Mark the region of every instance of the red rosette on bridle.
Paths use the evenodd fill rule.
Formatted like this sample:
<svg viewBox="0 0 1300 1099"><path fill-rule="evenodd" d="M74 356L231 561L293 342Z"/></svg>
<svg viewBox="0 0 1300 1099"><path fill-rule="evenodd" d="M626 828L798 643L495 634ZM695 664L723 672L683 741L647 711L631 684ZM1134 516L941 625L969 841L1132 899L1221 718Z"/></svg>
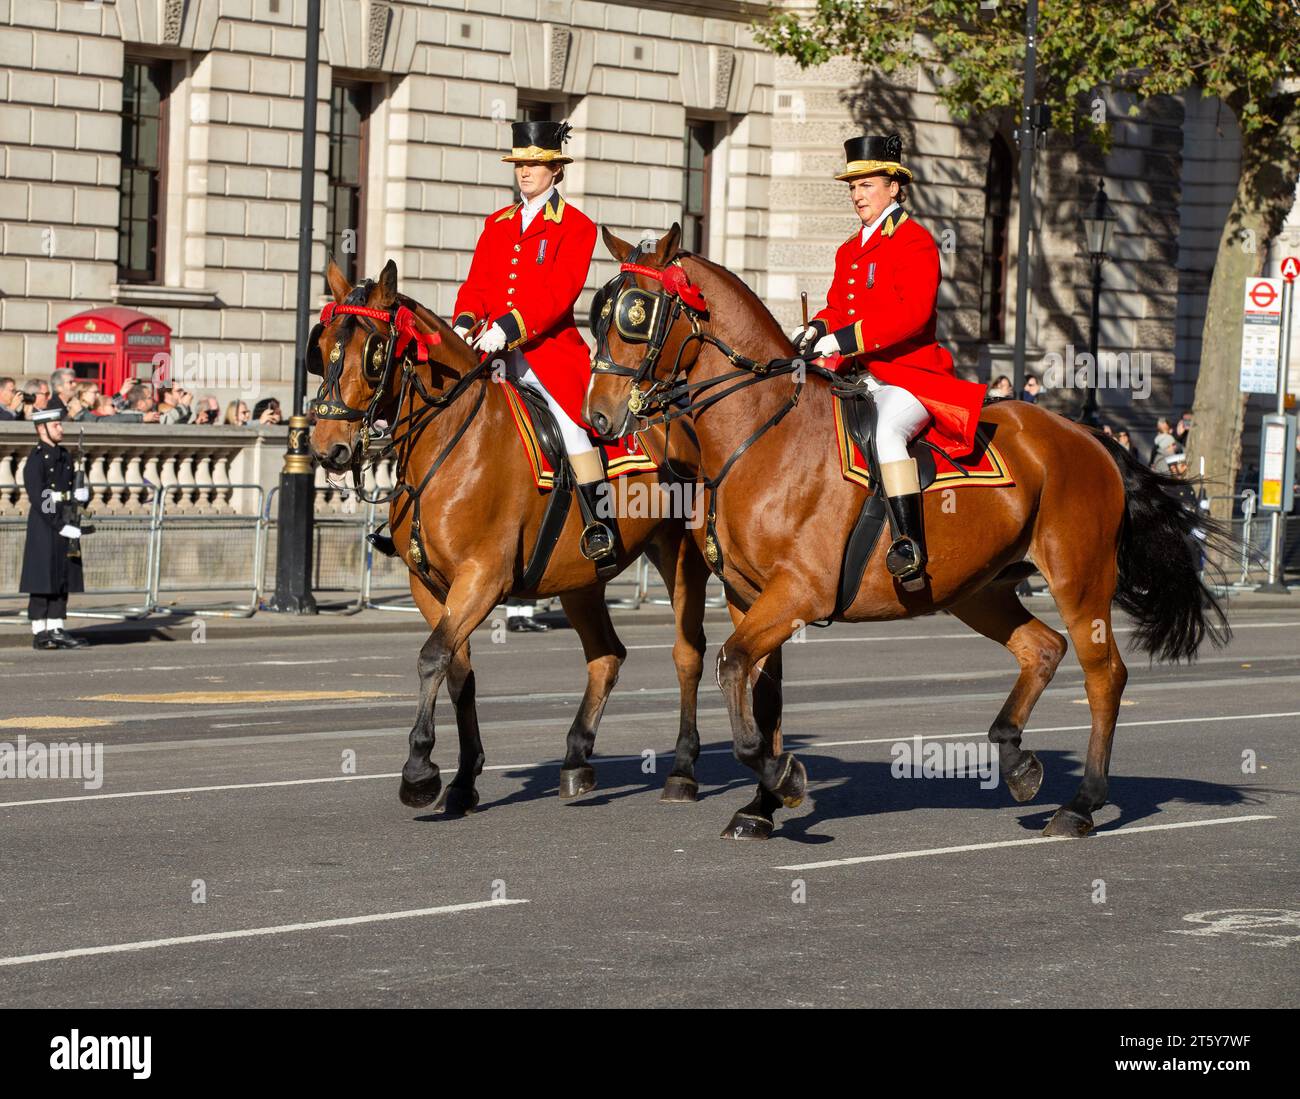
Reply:
<svg viewBox="0 0 1300 1099"><path fill-rule="evenodd" d="M406 305L399 306L395 314L386 309L329 302L322 307L319 323L324 326L329 325L337 315L351 315L389 322L394 332L396 342L394 349L395 356L399 357L413 340L417 346L417 356L420 362L429 362L429 349L442 341L437 332L425 332L418 327L414 313Z"/></svg>
<svg viewBox="0 0 1300 1099"><path fill-rule="evenodd" d="M698 286L690 282L682 268L674 265L661 271L644 265L632 263L622 263L620 271L645 276L661 283L669 294L676 296L693 309L702 312L707 311L707 303L702 291Z"/></svg>

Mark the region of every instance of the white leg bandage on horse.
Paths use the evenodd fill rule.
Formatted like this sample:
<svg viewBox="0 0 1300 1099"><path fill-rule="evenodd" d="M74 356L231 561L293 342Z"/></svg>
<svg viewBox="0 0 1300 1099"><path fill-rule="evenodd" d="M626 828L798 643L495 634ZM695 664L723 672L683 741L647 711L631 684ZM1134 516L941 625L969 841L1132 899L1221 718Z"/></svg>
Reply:
<svg viewBox="0 0 1300 1099"><path fill-rule="evenodd" d="M516 375L519 382L542 395L556 420L562 435L567 452L571 456L588 453L595 449L586 431L569 417L561 406L546 390L540 381L524 361L519 361L522 371Z"/></svg>
<svg viewBox="0 0 1300 1099"><path fill-rule="evenodd" d="M897 386L881 386L873 392L877 412L876 450L881 464L909 460L907 445L928 422L930 415L923 405L907 390Z"/></svg>

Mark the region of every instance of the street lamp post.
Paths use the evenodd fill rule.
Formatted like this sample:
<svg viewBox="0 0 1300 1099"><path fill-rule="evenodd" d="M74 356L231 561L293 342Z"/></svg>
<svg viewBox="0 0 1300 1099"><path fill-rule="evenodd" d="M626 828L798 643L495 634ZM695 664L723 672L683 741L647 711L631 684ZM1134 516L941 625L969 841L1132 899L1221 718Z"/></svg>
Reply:
<svg viewBox="0 0 1300 1099"><path fill-rule="evenodd" d="M1108 203L1103 181L1099 181L1092 210L1081 218L1087 250L1090 258L1092 294L1091 303L1091 326L1089 338L1089 350L1092 364L1086 398L1079 421L1100 428L1101 422L1097 404L1099 325L1099 302L1102 266L1107 260L1116 221L1116 216Z"/></svg>
<svg viewBox="0 0 1300 1099"><path fill-rule="evenodd" d="M307 13L301 166L297 312L292 412L289 424L288 445L279 483L276 586L269 606L276 611L311 615L318 612L311 586L314 532L314 472L308 444L308 422L303 406L306 383L305 359L312 280L311 259L314 202L318 64L320 31L320 0L308 0Z"/></svg>

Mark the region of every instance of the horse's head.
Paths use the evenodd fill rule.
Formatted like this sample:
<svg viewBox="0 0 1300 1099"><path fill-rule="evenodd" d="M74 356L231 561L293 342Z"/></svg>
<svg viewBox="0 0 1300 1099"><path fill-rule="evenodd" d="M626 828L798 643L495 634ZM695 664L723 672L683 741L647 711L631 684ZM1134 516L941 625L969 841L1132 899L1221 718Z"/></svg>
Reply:
<svg viewBox="0 0 1300 1099"><path fill-rule="evenodd" d="M699 352L698 332L708 310L701 291L690 282L679 260L680 226L675 223L653 248L633 245L602 228L605 243L620 266L619 274L598 292L592 304L591 327L596 344L591 378L584 406L584 419L599 436L610 440L630 433L635 415L649 411L677 377L690 368Z"/></svg>
<svg viewBox="0 0 1300 1099"><path fill-rule="evenodd" d="M312 454L325 469L342 473L363 456L370 431L377 420L394 421L402 375L414 359L427 357L427 348L441 342L441 335L398 297L396 264L390 259L378 278L353 287L331 259L327 271L327 281L334 297L308 338L306 357L307 372L322 378L317 397L309 406L313 421L309 437Z"/></svg>

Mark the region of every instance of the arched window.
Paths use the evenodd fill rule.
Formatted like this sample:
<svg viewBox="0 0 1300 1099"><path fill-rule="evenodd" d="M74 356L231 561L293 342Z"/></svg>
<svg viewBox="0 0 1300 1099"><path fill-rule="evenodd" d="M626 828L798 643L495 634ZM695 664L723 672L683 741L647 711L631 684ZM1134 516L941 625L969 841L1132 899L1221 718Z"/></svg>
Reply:
<svg viewBox="0 0 1300 1099"><path fill-rule="evenodd" d="M1005 336L1005 308L1009 218L1012 186L1012 156L1006 141L1000 133L992 138L985 186L986 204L984 223L981 292L981 339L1003 343Z"/></svg>

